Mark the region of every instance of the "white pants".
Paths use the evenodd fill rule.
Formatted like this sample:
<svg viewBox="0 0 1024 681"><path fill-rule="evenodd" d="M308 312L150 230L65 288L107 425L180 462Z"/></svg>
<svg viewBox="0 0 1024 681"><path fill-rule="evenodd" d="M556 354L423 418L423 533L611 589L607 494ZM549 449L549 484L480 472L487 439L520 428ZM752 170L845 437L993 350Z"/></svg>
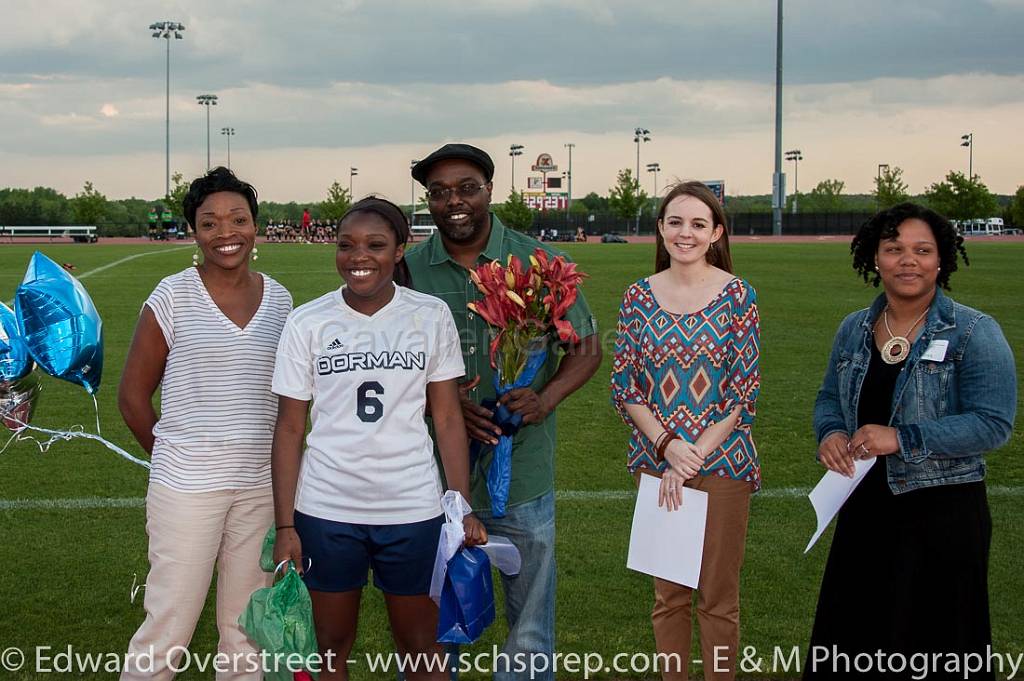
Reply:
<svg viewBox="0 0 1024 681"><path fill-rule="evenodd" d="M257 650L236 623L254 590L270 584L270 575L261 571L259 562L262 540L274 517L271 487L184 494L159 484L150 484L146 500L150 571L147 576L144 603L146 618L129 643L128 661L120 678L124 681L173 679L176 668L184 666L181 654L190 641L205 603L215 565L218 571L216 613L219 636L218 652L240 661L231 670L216 673L217 680L258 681L263 673L250 671Z"/></svg>

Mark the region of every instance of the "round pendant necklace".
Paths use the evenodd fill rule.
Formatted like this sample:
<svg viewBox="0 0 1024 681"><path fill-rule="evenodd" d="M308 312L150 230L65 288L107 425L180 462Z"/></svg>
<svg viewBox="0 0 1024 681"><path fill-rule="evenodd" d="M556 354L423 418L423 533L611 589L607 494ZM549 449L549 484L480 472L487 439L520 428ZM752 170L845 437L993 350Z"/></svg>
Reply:
<svg viewBox="0 0 1024 681"><path fill-rule="evenodd" d="M916 327L928 312L927 308L914 322L903 337L894 334L890 327L887 314L888 310L888 305L883 312L883 320L885 328L890 337L883 345L881 352L881 356L884 362L891 365L900 363L908 357L911 348L911 344L908 338Z"/></svg>

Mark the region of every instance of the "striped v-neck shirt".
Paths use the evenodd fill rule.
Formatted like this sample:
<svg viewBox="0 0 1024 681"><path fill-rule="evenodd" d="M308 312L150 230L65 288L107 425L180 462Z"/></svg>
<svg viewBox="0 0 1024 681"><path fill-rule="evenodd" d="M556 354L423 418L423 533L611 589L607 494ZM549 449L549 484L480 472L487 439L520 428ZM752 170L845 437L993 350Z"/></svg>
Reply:
<svg viewBox="0 0 1024 681"><path fill-rule="evenodd" d="M292 307L292 298L286 289L263 273L263 298L253 318L242 329L227 317L211 298L196 268L192 267L162 279L145 304L153 311L169 349L161 386L160 417L153 430L155 439L150 480L184 493L260 487L271 484L270 453L278 400L270 391L277 346L284 323Z"/></svg>

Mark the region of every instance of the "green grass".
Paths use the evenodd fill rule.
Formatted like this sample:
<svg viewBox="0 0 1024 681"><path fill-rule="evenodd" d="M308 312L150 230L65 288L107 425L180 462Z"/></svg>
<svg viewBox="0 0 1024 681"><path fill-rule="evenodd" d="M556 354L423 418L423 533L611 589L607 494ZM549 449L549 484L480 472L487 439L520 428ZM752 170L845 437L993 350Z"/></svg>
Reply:
<svg viewBox="0 0 1024 681"><path fill-rule="evenodd" d="M5 615L0 622L0 648L47 646L99 653L122 652L143 616L141 601L128 602L134 573L142 579L147 571L144 511L139 507L97 510L1 510L0 593ZM837 323L850 311L868 304L876 292L855 279L845 247L832 244L740 244L733 247L737 270L758 289L762 326L762 388L755 431L767 489L811 486L820 476L810 424L813 401ZM633 503L627 498L565 498L558 503L558 651L613 655L620 652L653 651L649 614L653 596L649 578L624 568ZM615 318L622 290L632 281L651 272L651 245L570 245L566 248L590 276L584 287L604 339L605 361L595 378L559 408L558 490L632 490L624 468L627 431L609 405L608 382ZM829 535L807 557L801 553L815 523L806 498L762 496L753 501L742 590L743 641L763 653L807 643ZM99 400L104 436L137 453L138 449L116 410L116 386L139 307L160 278L190 264L191 251L142 244L129 246L85 245L43 247L54 260L74 263L105 321L106 373ZM42 456L30 443L17 443L0 456L0 500L98 497L139 498L145 494L146 473L94 443L60 442ZM1017 567L1024 534L1020 493L992 493L994 529L991 570L992 615L996 651L1024 652L1024 578ZM1024 357L1024 317L1017 291L1024 244L969 244L973 265L953 276L953 297L997 317L1018 358ZM261 245L259 267L288 287L298 305L339 284L328 246ZM91 400L76 386L46 378L35 417L36 425L57 428L93 424ZM1019 428L1008 446L989 456L991 487L1024 486L1024 445ZM356 652L391 650L381 597L370 588L364 596L364 612ZM0 300L10 300L31 253L31 247L0 247ZM193 652L212 652L216 641L212 597L192 643ZM504 638L501 618L474 650L488 650ZM159 251L88 276L90 271L121 258L154 250ZM45 678L28 672L12 678ZM192 672L179 678L203 678Z"/></svg>

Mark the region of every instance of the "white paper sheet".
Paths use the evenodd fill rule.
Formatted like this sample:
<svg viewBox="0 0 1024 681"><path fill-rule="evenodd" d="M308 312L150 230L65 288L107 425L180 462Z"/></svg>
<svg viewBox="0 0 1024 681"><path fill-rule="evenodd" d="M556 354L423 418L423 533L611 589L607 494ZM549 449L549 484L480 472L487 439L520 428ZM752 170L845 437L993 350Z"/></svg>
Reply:
<svg viewBox="0 0 1024 681"><path fill-rule="evenodd" d="M697 588L700 573L707 516L707 493L684 487L681 508L670 512L665 507L658 508L659 478L645 474L641 476L634 514L627 563L627 568L693 588Z"/></svg>
<svg viewBox="0 0 1024 681"><path fill-rule="evenodd" d="M855 471L853 479L832 471L828 471L808 495L817 517L817 528L810 540L805 550L805 554L810 550L820 537L848 498L877 460L878 457L854 460Z"/></svg>

